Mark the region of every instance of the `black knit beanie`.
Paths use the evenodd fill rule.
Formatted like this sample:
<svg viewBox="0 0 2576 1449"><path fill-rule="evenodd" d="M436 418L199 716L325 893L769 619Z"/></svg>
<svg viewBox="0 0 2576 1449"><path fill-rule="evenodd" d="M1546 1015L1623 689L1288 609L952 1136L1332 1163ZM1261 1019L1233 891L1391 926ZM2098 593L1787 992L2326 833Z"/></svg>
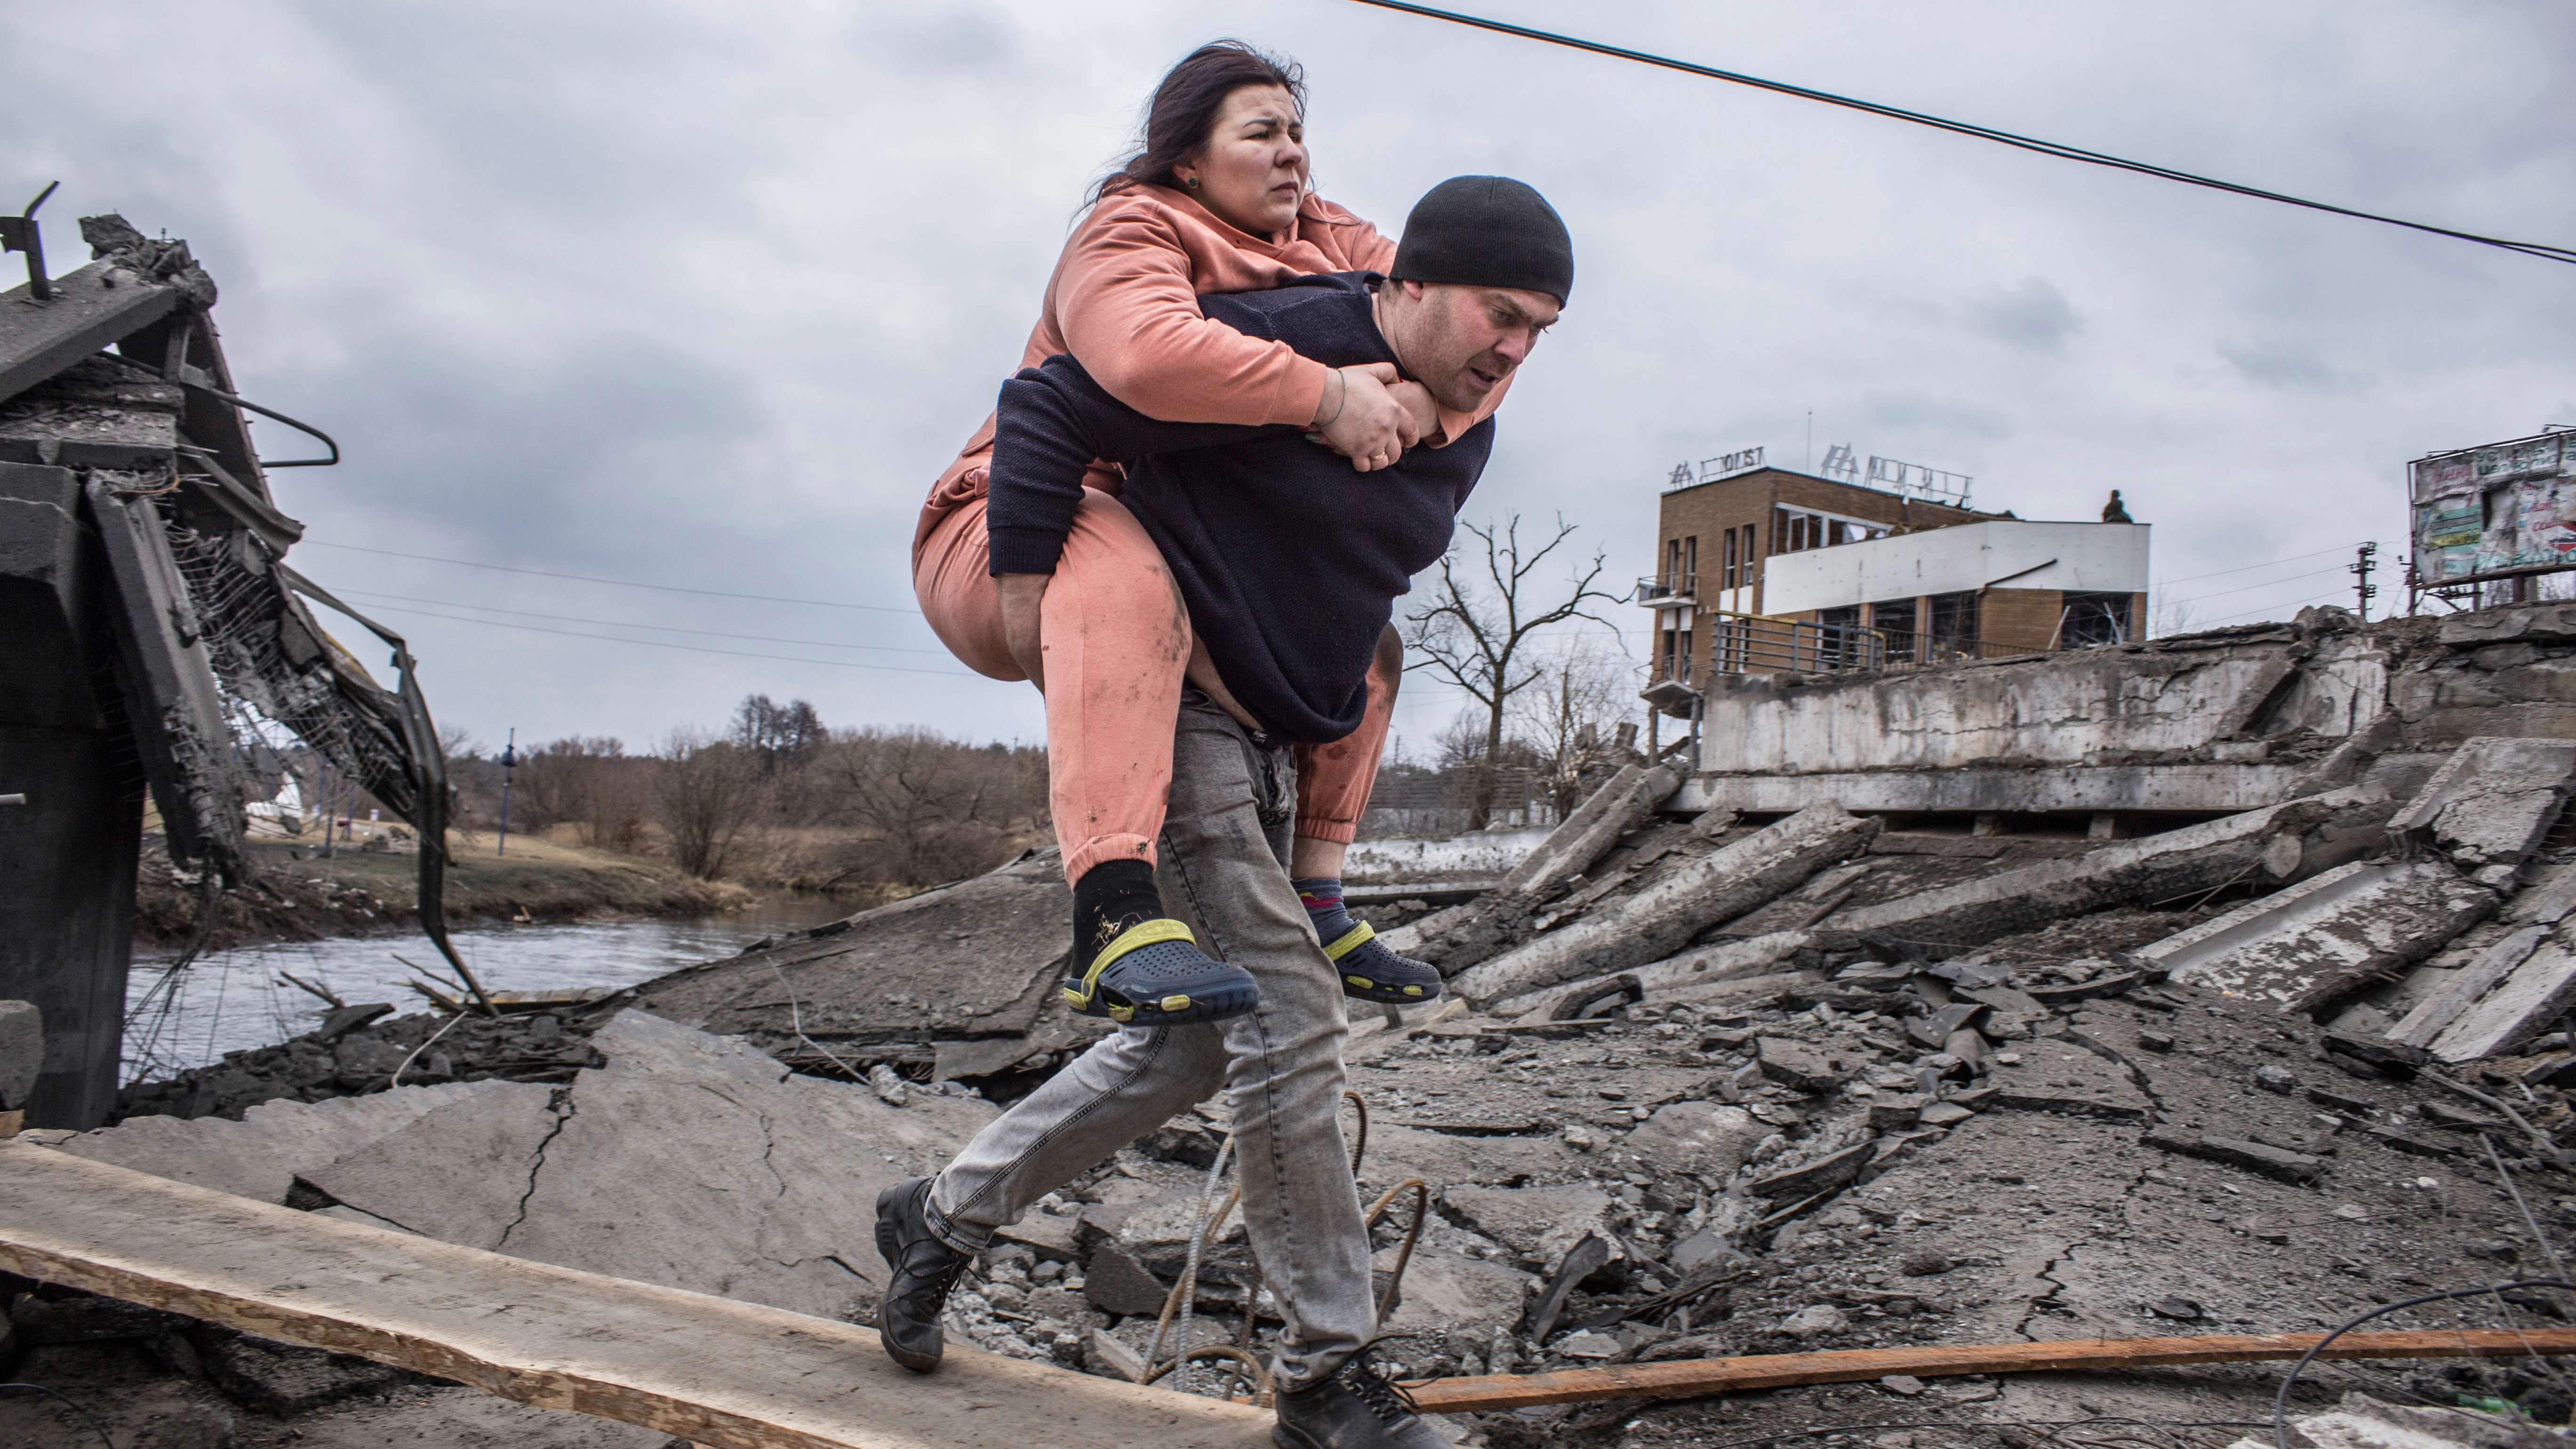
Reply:
<svg viewBox="0 0 2576 1449"><path fill-rule="evenodd" d="M1458 176L1442 182L1422 197L1409 215L1390 276L1398 280L1494 287L1543 292L1566 304L1574 274L1570 235L1559 215L1537 191L1521 181L1496 176Z"/></svg>

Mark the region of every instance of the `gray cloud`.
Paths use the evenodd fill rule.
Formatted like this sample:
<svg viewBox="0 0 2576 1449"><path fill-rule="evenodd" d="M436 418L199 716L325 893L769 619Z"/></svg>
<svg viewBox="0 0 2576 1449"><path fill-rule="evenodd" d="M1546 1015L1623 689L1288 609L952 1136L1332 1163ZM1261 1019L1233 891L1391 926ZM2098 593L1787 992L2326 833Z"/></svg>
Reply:
<svg viewBox="0 0 2576 1449"><path fill-rule="evenodd" d="M2105 173L1773 97L1356 7L1252 0L1219 18L1183 0L1037 0L767 8L750 24L717 0L347 6L320 0L0 10L0 86L12 97L0 200L65 181L50 207L57 253L77 260L68 221L119 208L147 230L186 235L223 284L227 345L250 395L334 430L351 462L279 476L312 533L295 561L331 587L453 602L386 606L412 637L440 716L492 736L610 733L641 739L722 717L744 692L811 697L835 723L919 721L971 735L1034 738L1041 714L1033 691L968 675L913 615L662 594L334 551L325 542L694 587L901 608L922 493L1015 362L1084 185L1118 154L1161 67L1218 32L1296 55L1313 79L1312 139L1326 192L1391 230L1430 183L1450 173L1505 170L1538 184L1568 217L1584 282L1516 386L1471 517L1560 512L1628 575L1648 562L1658 488L1675 461L1754 444L1799 461L1831 442L1978 476L1978 499L2028 516L2091 517L2108 476L2157 521L2157 574L2175 578L2403 532L2403 461L2576 416L2576 287L2564 267ZM1647 0L1578 23L1602 38L2434 221L2543 239L2576 235L2576 137L2560 124L2558 58L2576 50L2576 13L2550 5L2414 9L2296 0L2055 12L1980 0L1936 9L1872 0L1819 10ZM599 642L412 615L392 607L636 634L532 613L745 635L655 635L779 660ZM1408 684L1399 724L1428 737L1456 706L1427 680ZM1542 6L1495 0L1494 13L1545 24Z"/></svg>
<svg viewBox="0 0 2576 1449"><path fill-rule="evenodd" d="M2083 322L2058 286L2044 278L2031 275L2013 287L1993 287L1960 303L1961 314L1974 330L2011 346L2034 352L2054 354L2063 351L2067 341L2083 331Z"/></svg>
<svg viewBox="0 0 2576 1449"><path fill-rule="evenodd" d="M2269 340L2250 343L2221 341L2216 349L2221 357L2239 376L2270 387L2319 391L2348 391L2359 385L2359 377L2330 364L2313 349L2297 342Z"/></svg>

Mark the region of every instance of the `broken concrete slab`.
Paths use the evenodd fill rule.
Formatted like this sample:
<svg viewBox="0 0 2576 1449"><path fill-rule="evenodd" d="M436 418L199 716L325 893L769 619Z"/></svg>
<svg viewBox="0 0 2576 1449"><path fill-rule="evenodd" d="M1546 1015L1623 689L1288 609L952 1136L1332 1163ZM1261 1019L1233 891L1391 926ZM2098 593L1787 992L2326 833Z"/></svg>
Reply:
<svg viewBox="0 0 2576 1449"><path fill-rule="evenodd" d="M2324 1174L2326 1163L2320 1158L2249 1141L2174 1129L2156 1129L2142 1139L2147 1147L2239 1167L2294 1184L2311 1183Z"/></svg>
<svg viewBox="0 0 2576 1449"><path fill-rule="evenodd" d="M1513 1189L1482 1187L1452 1187L1442 1193L1442 1201L1451 1212L1467 1220L1478 1232L1510 1249L1525 1265L1542 1266L1555 1263L1565 1250L1588 1233L1615 1243L1616 1239L1606 1223L1614 1203L1609 1194L1596 1187L1570 1185Z"/></svg>
<svg viewBox="0 0 2576 1449"><path fill-rule="evenodd" d="M490 1081L397 1089L362 1097L336 1098L313 1104L276 1101L250 1107L241 1120L147 1116L63 1140L58 1148L73 1155L274 1204L284 1204L295 1176L322 1168L393 1133L439 1107L478 1099L519 1084Z"/></svg>
<svg viewBox="0 0 2576 1449"><path fill-rule="evenodd" d="M1472 1135L1423 1129L1384 1121L1372 1121L1360 1175L1364 1182L1381 1190L1415 1176L1433 1184L1507 1186L1517 1182L1562 1175L1575 1169L1581 1158L1548 1124L1545 1135Z"/></svg>
<svg viewBox="0 0 2576 1449"><path fill-rule="evenodd" d="M2391 832L2423 832L2467 872L2495 866L2516 867L2529 858L2566 803L2571 778L2576 776L2576 740L2479 736L2464 742L2389 823Z"/></svg>
<svg viewBox="0 0 2576 1449"><path fill-rule="evenodd" d="M1757 1120L1744 1107L1694 1100L1665 1104L1628 1135L1626 1147L1641 1160L1655 1162L1659 1169L1725 1179L1734 1173L1773 1129Z"/></svg>
<svg viewBox="0 0 2576 1449"><path fill-rule="evenodd" d="M1648 1000L1669 1003L1710 999L1702 989L1778 975L1778 966L1814 944L1814 937L1804 931L1786 931L1689 950L1630 970L1608 973L1577 981L1552 984L1490 1003L1486 1009L1489 1015L1511 1019L1585 993L1604 994L1622 980L1632 981Z"/></svg>
<svg viewBox="0 0 2576 1449"><path fill-rule="evenodd" d="M1788 1037L1764 1036L1755 1041L1756 1063L1763 1077L1793 1091L1814 1096L1833 1092L1869 1063L1866 1050L1852 1053L1830 1050Z"/></svg>
<svg viewBox="0 0 2576 1449"><path fill-rule="evenodd" d="M2404 1045L2429 1048L2437 1036L2532 953L2551 933L2549 925L2534 925L2515 931L2488 948L2474 963L2456 972L2450 980L2418 1004L2387 1033L2389 1039Z"/></svg>
<svg viewBox="0 0 2576 1449"><path fill-rule="evenodd" d="M542 1153L563 1125L553 1105L554 1089L538 1084L494 1082L490 1090L432 1109L401 1130L297 1177L344 1206L403 1230L465 1246L499 1251L509 1228L516 1223ZM422 1191L424 1179L439 1179L437 1189Z"/></svg>
<svg viewBox="0 0 2576 1449"><path fill-rule="evenodd" d="M1619 838L1646 820L1660 802L1671 795L1683 779L1683 771L1675 765L1626 766L1589 797L1501 880L1497 895L1540 896L1588 870L1617 844Z"/></svg>
<svg viewBox="0 0 2576 1449"><path fill-rule="evenodd" d="M1434 1247L1418 1247L1406 1265L1397 1307L1381 1326L1382 1333L1443 1333L1460 1328L1509 1328L1521 1320L1529 1294L1539 1286L1537 1277L1507 1265ZM1386 1248L1374 1255L1372 1269L1381 1274L1392 1272L1400 1248Z"/></svg>
<svg viewBox="0 0 2576 1449"><path fill-rule="evenodd" d="M610 1065L577 1076L561 1131L544 1149L519 1219L503 1235L502 1250L516 1256L831 1317L883 1287L886 1269L874 1250L869 1206L881 1190L908 1176L936 1170L996 1113L977 1098L923 1095L901 1110L883 1104L863 1087L794 1075L754 1048L629 1010L592 1038Z"/></svg>
<svg viewBox="0 0 2576 1449"><path fill-rule="evenodd" d="M1634 895L1602 904L1572 923L1486 961L1451 979L1451 990L1473 1002L1511 997L1556 983L1623 970L1668 958L1704 928L1736 917L1797 886L1819 868L1860 850L1879 829L1878 821L1854 817L1830 805L1819 804L1679 868Z"/></svg>
<svg viewBox="0 0 2576 1449"><path fill-rule="evenodd" d="M2356 862L2344 865L2139 949L2135 954L2180 981L2274 1004L2283 1011L2314 1011L2424 958L2496 908L2498 896L2438 859L2407 862Z"/></svg>
<svg viewBox="0 0 2576 1449"><path fill-rule="evenodd" d="M2346 849L2349 836L2378 828L2392 808L2385 790L2365 784L2097 849L2077 858L2051 860L1865 907L1846 907L1818 924L1820 935L1856 939L1868 932L1909 939L1928 952L1976 947L1996 938L2111 906L2156 903L2250 879L2294 879L2309 861L2309 840Z"/></svg>
<svg viewBox="0 0 2576 1449"><path fill-rule="evenodd" d="M2507 904L2504 915L2510 921L2552 926L2576 910L2576 861L2556 866L2542 873L2518 891Z"/></svg>
<svg viewBox="0 0 2576 1449"><path fill-rule="evenodd" d="M1983 1101L1987 1109L2033 1111L2131 1121L2144 1119L2153 1109L2153 1103L2136 1085L2125 1068L2066 1036L2018 1044L2016 1063L1994 1062L1986 1079L1994 1093Z"/></svg>
<svg viewBox="0 0 2576 1449"><path fill-rule="evenodd" d="M1747 1189L1752 1196L1769 1199L1792 1198L1828 1191L1848 1185L1869 1165L1878 1152L1878 1145L1874 1140L1845 1148L1810 1161L1754 1180Z"/></svg>
<svg viewBox="0 0 2576 1449"><path fill-rule="evenodd" d="M2547 939L2539 943L2482 997L2462 1010L2428 1045L2432 1055L2447 1062L2463 1062L2495 1055L2545 1031L2576 999L2576 941L2571 941L2571 927L2563 922Z"/></svg>
<svg viewBox="0 0 2576 1449"><path fill-rule="evenodd" d="M920 1093L903 1109L882 1104L866 1087L796 1075L752 1046L626 1010L591 1038L609 1065L581 1071L569 1088L499 1082L391 1091L311 1105L265 1104L239 1122L148 1117L64 1141L61 1150L278 1203L299 1175L353 1212L443 1241L832 1318L882 1287L885 1270L870 1240L875 1193L903 1177L936 1169L995 1113L979 1098Z"/></svg>
<svg viewBox="0 0 2576 1449"><path fill-rule="evenodd" d="M635 1004L672 1021L750 1040L793 1061L811 1053L798 1034L861 1066L896 1055L933 1056L938 1042L973 1042L979 1065L1010 1054L992 1039L1026 1039L1065 1024L1055 984L1068 946L1071 903L1057 851L1031 853L982 876L922 893L762 950L673 972L636 986ZM1073 1039L1085 1041L1109 1025L1083 1018Z"/></svg>
<svg viewBox="0 0 2576 1449"><path fill-rule="evenodd" d="M2560 643L2576 639L2576 603L2544 603L2469 611L2443 617L2439 639L2446 645L2471 648L2503 643Z"/></svg>

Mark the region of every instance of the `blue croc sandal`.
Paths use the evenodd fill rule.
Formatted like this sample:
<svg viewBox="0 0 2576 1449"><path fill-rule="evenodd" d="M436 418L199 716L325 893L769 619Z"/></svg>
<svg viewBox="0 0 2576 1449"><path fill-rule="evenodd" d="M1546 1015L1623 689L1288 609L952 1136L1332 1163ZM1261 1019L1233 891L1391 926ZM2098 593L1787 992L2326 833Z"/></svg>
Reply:
<svg viewBox="0 0 2576 1449"><path fill-rule="evenodd" d="M1160 917L1126 929L1098 953L1079 977L1066 977L1061 992L1075 1012L1131 1025L1149 1026L1221 1019L1244 1014L1258 1004L1259 990L1253 978L1239 967L1210 958L1199 949L1189 928L1178 920Z"/></svg>
<svg viewBox="0 0 2576 1449"><path fill-rule="evenodd" d="M1350 931L1324 947L1327 955L1334 963L1347 997L1392 1004L1417 1004L1436 1000L1443 994L1442 978L1432 965L1400 955L1375 938L1373 927L1362 921Z"/></svg>

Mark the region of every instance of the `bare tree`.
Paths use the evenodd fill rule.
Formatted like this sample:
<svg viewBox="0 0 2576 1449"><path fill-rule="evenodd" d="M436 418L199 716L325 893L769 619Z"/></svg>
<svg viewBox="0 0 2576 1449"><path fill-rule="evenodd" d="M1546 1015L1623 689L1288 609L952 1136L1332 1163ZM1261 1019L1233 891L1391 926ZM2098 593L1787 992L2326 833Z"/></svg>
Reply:
<svg viewBox="0 0 2576 1449"><path fill-rule="evenodd" d="M514 808L516 827L534 833L557 824L575 824L583 844L635 853L642 847L645 817L652 808L654 760L627 755L623 741L610 737L565 737L522 753L515 775Z"/></svg>
<svg viewBox="0 0 2576 1449"><path fill-rule="evenodd" d="M1007 856L1015 840L1044 826L1046 792L1044 758L1040 750L968 745L923 728L867 728L837 732L817 765L835 798L835 816L857 828L862 838L840 878L862 877L889 884L924 885L989 869Z"/></svg>
<svg viewBox="0 0 2576 1449"><path fill-rule="evenodd" d="M720 877L729 851L762 810L767 792L757 756L727 740L714 739L700 730L675 730L666 742L654 774L655 804L675 865L709 881Z"/></svg>
<svg viewBox="0 0 2576 1449"><path fill-rule="evenodd" d="M1576 529L1559 519L1548 542L1525 552L1517 537L1520 518L1515 513L1501 527L1460 525L1483 546L1481 565L1471 558L1462 565L1458 547L1442 558L1430 602L1408 616L1407 647L1419 656L1408 668L1429 668L1464 689L1485 712L1485 749L1470 813L1469 829L1482 829L1491 819L1495 770L1503 751L1512 698L1543 675L1543 666L1529 652L1535 634L1578 617L1615 628L1585 607L1592 602L1617 603L1617 596L1593 587L1605 565L1598 552L1578 577L1569 570L1569 592L1546 603L1530 576Z"/></svg>
<svg viewBox="0 0 2576 1449"><path fill-rule="evenodd" d="M2164 638L2188 632L2193 624L2197 611L2194 599L2176 599L2167 588L2160 586L2154 592L2150 631L2153 638Z"/></svg>
<svg viewBox="0 0 2576 1449"><path fill-rule="evenodd" d="M1515 728L1537 760L1542 780L1558 818L1563 820L1587 793L1587 770L1597 775L1619 725L1629 721L1637 701L1635 666L1612 636L1590 634L1554 641L1541 660L1541 678L1514 698Z"/></svg>

